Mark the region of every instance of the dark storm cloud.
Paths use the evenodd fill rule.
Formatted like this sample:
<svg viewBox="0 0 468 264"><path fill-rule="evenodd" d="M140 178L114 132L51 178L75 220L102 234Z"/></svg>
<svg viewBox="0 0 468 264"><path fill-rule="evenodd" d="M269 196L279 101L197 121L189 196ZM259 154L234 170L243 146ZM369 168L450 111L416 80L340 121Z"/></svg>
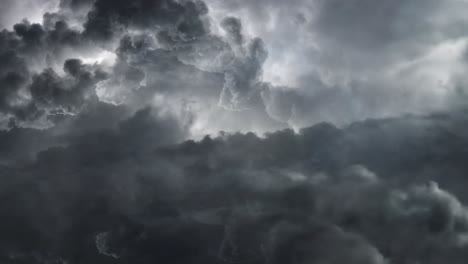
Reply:
<svg viewBox="0 0 468 264"><path fill-rule="evenodd" d="M20 120L35 119L42 115L43 109L38 109L38 104L47 105L58 103L55 107L61 107L65 103L46 97L61 97L60 101L76 96L96 83L96 80L105 78L105 73L97 71L93 73L86 71L84 66L77 60L68 60L65 64L66 77L58 76L52 69L46 69L40 73L35 73L35 65L52 62L51 56L58 56L65 47L77 47L82 45L80 33L70 29L65 21L56 21L53 27L49 29L44 28L41 24L32 24L25 21L15 25L13 31L4 30L0 32L0 55L2 59L0 63L0 83L2 87L1 102L2 113L13 116Z"/></svg>
<svg viewBox="0 0 468 264"><path fill-rule="evenodd" d="M40 60L40 68L53 63L61 66L68 57L69 50L79 53L90 48L103 47L112 52L116 45L112 42L138 35L145 40L140 43L132 40L141 57L162 50L182 63L190 65L200 70L195 81L175 85L175 78L164 78L164 84L154 83L146 86L161 89L176 85L178 90L188 91L190 85L203 87L203 92L192 91L200 97L208 97L211 105L215 104L212 98L217 97L218 104L229 111L254 109L255 114L269 119L263 131L286 124L298 127L325 120L340 124L367 117L377 117L397 115L403 112L423 112L446 107L444 100L439 100L439 85L434 84L446 81L444 76L427 78L426 89L413 88L421 74L417 71L400 72L392 67L385 68L389 61L413 59L439 43L464 36L463 23L455 11L453 20L447 20L442 11L463 10L463 3L448 2L444 3L408 1L386 2L379 4L356 1L352 3L341 3L332 1L314 2L314 13L306 3L295 2L298 7L303 6L307 8L298 13L294 5L289 6L280 1L248 3L240 1L222 4L235 11L239 9L255 13L263 3L268 16L257 16L263 23L251 24L246 28L261 33L263 39L246 36L240 19L230 15L220 20L220 28L226 35L220 36L214 34L207 5L199 1L61 1L57 12L45 14L43 25L25 22L16 25L13 32L6 31L8 49L14 49L20 57L29 56L26 64L30 68ZM132 93L147 81L147 73L155 71L146 57L143 65L140 58L132 63L121 57L110 82L120 88L115 102L121 102L127 92ZM288 67L276 69L270 66L279 56L286 60L297 47L289 40L296 39L299 44L312 37L320 49L298 49L298 60L288 61ZM269 75L276 74L285 75L290 71L296 80L294 89L287 84L278 86L262 83L265 71ZM68 25L78 23L68 16L67 8L85 11L82 28ZM223 84L214 84L211 73L222 73L225 79ZM165 75L170 71L173 75L184 76L176 68L169 67L160 74ZM277 15L285 14L284 20L275 19L275 10L282 10ZM266 88L268 91L263 103L259 95ZM268 23L277 26L275 31L265 28ZM151 92L142 92L145 98L151 98ZM158 56L152 56L154 65L158 64ZM383 97L393 98L391 100L379 101ZM273 96L278 104L269 101ZM290 30L292 23L298 30ZM30 81L31 77L25 76L24 81ZM280 41L276 34L283 34ZM272 117L264 116L265 108L267 113ZM447 94L453 93L450 87ZM287 118L278 118L278 114Z"/></svg>
<svg viewBox="0 0 468 264"><path fill-rule="evenodd" d="M301 263L305 262L352 263L445 263L448 259L453 263L463 263L466 258L466 236L468 232L468 209L462 204L468 199L463 189L467 139L464 133L468 123L463 113L368 121L340 129L328 124L321 124L303 130L297 134L290 130L278 131L261 138L253 134L223 134L216 138L207 137L199 142L190 141L173 145L184 138L185 128L171 117L162 117L150 109L144 109L117 124L113 129L98 130L70 138L67 146L50 148L40 153L35 161L26 166L3 166L2 208L0 225L4 234L0 240L2 258L13 263L45 263L62 260L67 262L144 263L155 261L163 263ZM14 236L21 229L22 236Z"/></svg>
<svg viewBox="0 0 468 264"><path fill-rule="evenodd" d="M50 15L45 15L45 25L50 27L45 29L42 24L32 23L25 21L14 25L13 32L5 30L2 31L2 42L3 49L10 50L16 50L25 56L42 57L45 55L52 56L56 56L59 54L52 54L55 52L59 52L66 47L75 48L85 44L79 32L70 28L66 21L54 18Z"/></svg>
<svg viewBox="0 0 468 264"><path fill-rule="evenodd" d="M85 29L84 34L94 39L103 40L112 38L122 27L128 27L136 29L144 29L155 30L168 27L177 31L184 38L189 39L196 38L205 34L207 30L201 17L207 13L207 8L204 2L198 1L194 2L190 1L183 2L179 2L171 0L153 1L148 0L128 1L119 1L97 0L94 4L93 8L88 14L88 21L84 24Z"/></svg>
<svg viewBox="0 0 468 264"><path fill-rule="evenodd" d="M12 51L9 51L0 53L0 81L2 85L2 89L0 91L0 108L2 112L12 112L19 111L11 102L16 96L17 98L17 93L21 88L28 80L28 71L24 60L19 57L16 52Z"/></svg>
<svg viewBox="0 0 468 264"><path fill-rule="evenodd" d="M60 248L71 255L80 254L84 248L81 239L89 236L90 233L78 231L79 229L90 230L89 223L79 211L98 210L108 202L103 200L104 204L100 205L92 205L94 199L98 198L100 191L106 191L97 187L98 192L91 191L99 181L100 173L107 174L105 167L114 164L122 169L131 163L133 159L152 150L155 146L176 143L185 137L185 129L179 125L177 120L161 116L150 109L145 109L138 112L132 117L119 123L115 129L108 129L63 139L62 144L73 140L67 148L59 147L51 148L39 154L33 170L25 174L19 171L14 172L18 177L13 176L8 167L2 167L2 175L6 176L4 183L8 182L14 185L32 181L38 183L45 180L45 189L39 190L32 186L31 193L22 197L16 196L18 190L12 190L8 193L3 191L4 198L11 197L17 201L6 202L4 209L11 212L6 223L1 229L7 233L1 241L2 247L2 259L10 261L21 261L41 263L45 261L53 261L55 253L49 256L48 250L56 251L47 245ZM56 195L63 191L68 192L73 200L79 204L84 202L82 210L68 202L51 205L50 210L43 208L49 213L41 214L42 209L29 207L28 203L41 204L50 198L55 199L61 199ZM27 242L20 237L14 238L15 234L18 230L8 223L16 220L31 224L23 234L31 240ZM61 246L55 243L65 238L60 235L63 231L67 232L66 236L76 241L76 249ZM83 181L80 170L86 168L100 167L90 179ZM58 186L49 181L49 170L56 171L56 184L65 180L64 189L49 190ZM33 197L36 191L45 191L47 197ZM24 129L17 128L6 133L15 133L18 137ZM94 245L94 236L90 243L93 251L91 255L96 256ZM37 215L29 220L22 217L30 213ZM56 220L65 222L58 224L50 213L60 216ZM70 210L78 210L76 216L68 215ZM30 131L29 136L41 133L40 131ZM89 194L93 196L87 201L81 200ZM83 152L89 151L89 155L82 156ZM21 148L22 144L16 144L15 148ZM103 180L102 184L107 186L107 180ZM27 200L25 205L21 202L23 198ZM82 221L83 225L79 228L77 224ZM71 175L61 179L60 175ZM128 197L114 198L126 200ZM113 213L103 211L104 215ZM23 249L29 252L23 255ZM23 148L24 152L32 150ZM112 191L113 187L109 187L108 191ZM39 254L32 252L38 250ZM35 201L30 199L42 199ZM123 166L118 165L121 161ZM91 192L86 191L89 187Z"/></svg>
<svg viewBox="0 0 468 264"><path fill-rule="evenodd" d="M33 102L38 105L46 108L50 107L55 108L62 108L66 111L75 112L75 108L78 108L85 103L91 97L96 97L94 89L96 83L106 78L106 73L97 71L93 72L86 71L84 66L80 60L70 59L65 62L64 69L67 75L63 79L59 76L51 69L47 69L40 73L32 77L32 82L29 88L30 90Z"/></svg>
<svg viewBox="0 0 468 264"><path fill-rule="evenodd" d="M439 43L462 36L464 32L457 19L448 21L439 12L463 5L413 1L384 1L380 3L364 0L314 2L317 13L309 13L311 6L303 1L231 1L220 6L228 6L230 12L213 11L202 1L148 0L57 0L58 9L44 14L42 24L24 21L0 32L0 111L4 130L0 130L0 263L219 263L262 264L309 263L356 264L465 263L468 256L468 197L466 193L466 161L468 157L467 112L458 111L351 122L372 115L400 114L420 94L419 102L430 103L420 90L406 91L416 83L396 80L412 74L414 69L393 73L387 55L397 53L395 58L412 58ZM263 77L275 67L278 74L296 74L295 85L276 85ZM300 58L280 67L269 61L289 56L296 47ZM198 140L188 140L196 129L219 134ZM286 129L260 135L252 132L236 133L231 131L272 130L289 126L302 129ZM242 21L239 10L256 15L255 19ZM338 127L328 122L306 127L321 120L350 125ZM342 81L337 75L349 72L349 79ZM111 63L104 61L109 53L116 57ZM417 68L427 62L423 60L414 62ZM342 54L351 63L343 66ZM39 129L25 127L46 123Z"/></svg>
<svg viewBox="0 0 468 264"><path fill-rule="evenodd" d="M96 1L62 1L58 13L45 13L43 24L32 24L26 21L15 25L13 31L3 31L4 37L3 45L5 50L12 50L27 65L25 75L8 94L30 96L33 102L27 102L25 98L22 107L28 106L29 119L34 120L43 115L43 109L35 109L39 105L47 105L56 104L56 108L72 112L93 95L96 86L104 92L100 94L112 102L125 102L132 105L150 104L154 95L169 95L174 101L183 98L196 100L197 104L223 107L212 120L235 118L238 113L228 113L232 110L248 110L253 118L252 122L264 127L278 127L282 126L268 116L261 101L258 85L261 80L262 66L267 56L263 41L259 38L249 39L243 36L241 23L237 18L227 17L222 26L228 35L226 40L219 36L210 33L210 26L207 17L208 8L203 2L147 1L120 2ZM90 73L78 76L65 68L65 78L59 73L61 65L73 56L78 56L88 50L97 50L101 47L110 48L113 40L120 40L120 44L115 51L117 60L107 81L102 82L107 76L103 73ZM82 5L90 8L82 31L74 27L70 27L68 23L76 23L67 13L68 8L82 10ZM49 93L50 98L45 98L40 93ZM12 110L4 114L15 116ZM75 84L70 83L73 78L78 79ZM235 121L233 129L239 129Z"/></svg>
<svg viewBox="0 0 468 264"><path fill-rule="evenodd" d="M106 78L106 73L99 70L100 69L93 70L91 66L82 64L81 60L71 59L66 61L64 65L65 76L60 76L52 69L46 69L42 72L37 74L29 74L23 60L16 56L14 52L3 54L5 60L1 61L8 64L8 68L2 75L2 112L11 115L12 118L21 121L30 120L34 120L45 114L51 114L55 111L69 113L76 113L88 100L97 100L94 88L96 83ZM15 63L20 67L25 67L18 69L13 68ZM24 98L26 93L30 93L30 98Z"/></svg>

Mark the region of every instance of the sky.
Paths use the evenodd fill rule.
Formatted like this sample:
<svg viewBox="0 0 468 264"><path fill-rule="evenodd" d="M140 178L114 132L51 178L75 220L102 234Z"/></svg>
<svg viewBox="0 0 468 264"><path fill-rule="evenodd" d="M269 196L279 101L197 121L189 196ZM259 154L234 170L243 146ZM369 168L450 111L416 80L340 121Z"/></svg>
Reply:
<svg viewBox="0 0 468 264"><path fill-rule="evenodd" d="M468 1L462 0L29 0L0 0L0 263L43 264L135 263L322 264L418 264L465 263L468 256L468 197L466 193L468 148L468 77Z"/></svg>

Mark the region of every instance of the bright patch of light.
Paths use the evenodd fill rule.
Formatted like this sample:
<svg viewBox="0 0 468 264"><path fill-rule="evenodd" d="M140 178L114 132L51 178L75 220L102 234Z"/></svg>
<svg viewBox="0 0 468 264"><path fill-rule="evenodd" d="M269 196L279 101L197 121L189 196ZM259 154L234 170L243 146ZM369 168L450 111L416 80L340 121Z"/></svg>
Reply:
<svg viewBox="0 0 468 264"><path fill-rule="evenodd" d="M85 56L78 58L80 59L86 64L101 64L105 66L110 66L114 65L117 58L117 56L115 53L105 50L97 54L89 56Z"/></svg>
<svg viewBox="0 0 468 264"><path fill-rule="evenodd" d="M59 0L44 1L40 0L32 0L22 1L16 0L6 4L13 4L9 8L9 12L1 14L5 16L1 19L5 27L12 29L15 24L18 23L24 19L26 19L31 23L35 23L42 24L43 18L43 14L47 12L51 12L52 13L58 11Z"/></svg>
<svg viewBox="0 0 468 264"><path fill-rule="evenodd" d="M443 42L433 48L424 56L416 60L398 64L390 71L390 75L409 75L409 78L419 83L421 87L434 87L433 92L439 93L444 91L444 89L439 89L446 87L450 82L453 76L460 73L461 66L460 57L465 50L468 40L467 38L458 40Z"/></svg>

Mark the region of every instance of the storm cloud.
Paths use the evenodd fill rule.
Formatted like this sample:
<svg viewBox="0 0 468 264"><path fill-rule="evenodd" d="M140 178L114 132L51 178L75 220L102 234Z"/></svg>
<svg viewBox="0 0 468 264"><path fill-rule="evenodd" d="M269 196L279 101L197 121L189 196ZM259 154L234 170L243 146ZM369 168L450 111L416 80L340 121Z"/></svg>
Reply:
<svg viewBox="0 0 468 264"><path fill-rule="evenodd" d="M184 138L184 129L172 119L154 116L154 111L144 109L117 124L114 129L91 132L67 139L69 145L40 151L34 160L2 167L2 255L5 260L21 263L67 262L144 263L156 260L163 263L222 263L226 262L251 263L295 263L328 261L332 263L410 263L414 261L463 263L466 258L466 236L468 232L468 209L462 204L467 198L464 189L464 179L467 139L463 132L467 125L464 113L366 121L341 129L325 123L304 129L297 133L291 130L278 131L261 138L253 134L222 134L217 137L174 144Z"/></svg>
<svg viewBox="0 0 468 264"><path fill-rule="evenodd" d="M245 1L191 0L75 0L7 1L0 3L0 263L234 263L245 264L356 263L363 264L465 263L468 255L468 197L465 191L468 153L466 94L468 4L463 1L371 0L282 1L276 0Z"/></svg>

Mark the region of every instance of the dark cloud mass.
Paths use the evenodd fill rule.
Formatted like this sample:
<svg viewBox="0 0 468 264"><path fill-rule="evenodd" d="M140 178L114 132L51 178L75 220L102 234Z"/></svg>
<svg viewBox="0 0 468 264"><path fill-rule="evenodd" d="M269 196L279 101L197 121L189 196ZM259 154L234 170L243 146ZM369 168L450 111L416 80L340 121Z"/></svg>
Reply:
<svg viewBox="0 0 468 264"><path fill-rule="evenodd" d="M409 263L416 261L427 263L464 263L467 256L465 248L468 229L468 212L461 202L467 199L464 189L464 180L467 138L463 133L467 125L465 113L368 121L340 129L325 123L305 129L298 133L288 130L278 131L260 138L253 134L223 134L215 138L207 137L198 142L190 141L177 145L165 145L183 138L183 129L171 120L152 117L151 110L145 109L119 124L113 129L87 133L74 139L65 147L53 147L39 153L33 162L2 167L2 256L13 263L47 263L51 261L122 263L173 262L218 263L228 262L251 263L295 263L329 261L333 263Z"/></svg>
<svg viewBox="0 0 468 264"><path fill-rule="evenodd" d="M0 263L24 264L138 263L323 264L417 264L465 263L468 258L468 209L467 205L468 113L466 109L467 31L466 1L368 0L260 1L178 0L4 0L0 5Z"/></svg>
<svg viewBox="0 0 468 264"><path fill-rule="evenodd" d="M201 17L207 13L207 8L204 2L198 1L195 2L189 1L183 4L173 0L160 0L156 1L152 0L127 1L121 0L117 1L105 0L96 0L92 9L87 15L88 19L84 26L85 29L84 34L98 40L112 38L121 27L139 29L155 29L168 27L177 31L187 39L198 37L206 33Z"/></svg>

